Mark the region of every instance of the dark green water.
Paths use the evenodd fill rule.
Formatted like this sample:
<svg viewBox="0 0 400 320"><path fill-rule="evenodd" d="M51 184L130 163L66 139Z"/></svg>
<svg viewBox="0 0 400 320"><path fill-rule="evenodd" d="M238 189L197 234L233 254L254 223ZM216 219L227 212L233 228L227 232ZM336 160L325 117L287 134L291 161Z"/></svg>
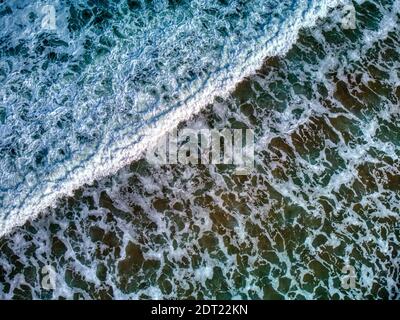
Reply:
<svg viewBox="0 0 400 320"><path fill-rule="evenodd" d="M128 298L263 299L398 299L400 295L399 251L400 235L400 110L400 43L398 2L388 1L365 2L357 6L357 30L343 30L336 18L336 11L311 29L303 29L297 42L285 56L268 58L257 73L243 80L227 99L218 98L202 112L180 126L191 128L251 128L256 132L255 169L247 176L234 176L232 167L167 165L155 167L142 160L133 163L116 174L79 189L72 197L62 199L55 208L0 239L0 297L17 299L41 298L94 299ZM41 267L51 265L56 273L56 289L43 290ZM354 286L348 289L344 286L348 268L354 271Z"/></svg>

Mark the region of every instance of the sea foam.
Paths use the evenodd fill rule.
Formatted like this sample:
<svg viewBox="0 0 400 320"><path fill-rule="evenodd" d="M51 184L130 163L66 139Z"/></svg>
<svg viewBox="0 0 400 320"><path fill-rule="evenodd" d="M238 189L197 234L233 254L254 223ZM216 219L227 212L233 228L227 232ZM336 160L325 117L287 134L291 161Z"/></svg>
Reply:
<svg viewBox="0 0 400 320"><path fill-rule="evenodd" d="M230 128L243 125L256 131L255 169L247 176L237 177L229 167L187 165L153 166L144 159L135 162L114 174L95 181L92 185L83 187L71 197L62 200L47 214L3 237L0 254L0 298L5 299L137 299L184 299L399 299L399 182L399 88L399 1L377 0L356 3L357 30L342 29L340 8L334 9L319 25L299 33L299 38L285 56L266 59L261 69L241 82L227 99L219 99L181 126L189 128ZM42 286L43 268L54 267L56 288L50 292ZM348 272L354 272L355 287L342 286Z"/></svg>
<svg viewBox="0 0 400 320"><path fill-rule="evenodd" d="M31 4L27 1L7 1L1 5L1 69L0 108L4 115L0 128L0 208L0 237L16 226L35 217L44 209L55 204L61 196L71 195L74 190L99 178L111 174L140 157L146 149L168 130L197 113L217 96L227 96L241 79L254 73L268 56L284 55L296 40L300 29L313 26L319 18L326 16L331 8L345 1L258 1L218 3L214 1L190 1L179 5L158 1L151 5L140 2L118 2L90 7L83 1L64 2L56 1L57 27L56 31L40 30L40 9L44 1Z"/></svg>

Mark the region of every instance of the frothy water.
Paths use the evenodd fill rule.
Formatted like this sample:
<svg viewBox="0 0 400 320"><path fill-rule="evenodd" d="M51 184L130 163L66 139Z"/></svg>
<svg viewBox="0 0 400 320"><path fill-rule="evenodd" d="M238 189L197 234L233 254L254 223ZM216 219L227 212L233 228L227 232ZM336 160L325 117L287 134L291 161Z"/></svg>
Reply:
<svg viewBox="0 0 400 320"><path fill-rule="evenodd" d="M153 1L115 1L111 2L61 1L55 2L56 26L55 31L43 30L40 10L47 2L13 1L1 3L1 105L2 115L0 156L1 192L0 235L36 216L40 211L55 203L56 199L97 178L111 174L139 157L147 146L159 137L152 130L150 135L146 134L148 127L157 128L159 135L197 112L216 96L228 93L239 80L255 71L265 57L285 53L296 40L299 28L312 25L318 17L326 15L330 1Z"/></svg>
<svg viewBox="0 0 400 320"><path fill-rule="evenodd" d="M356 1L357 29L342 29L342 8L331 9L325 18L327 8L323 3L295 1L282 3L264 2L199 2L145 6L133 1L114 7L141 11L140 15L104 9L105 18L95 26L81 18L60 34L71 38L63 50L71 50L71 57L48 65L66 73L53 73L41 67L42 76L48 72L58 78L45 85L31 79L31 94L26 99L27 119L38 125L55 124L51 107L60 101L62 111L69 106L59 132L34 130L42 135L28 146L33 149L41 143L49 148L42 167L36 167L39 198L35 199L35 190L26 194L31 201L47 205L45 187L54 198L74 181L90 182L104 167L111 172L138 154L141 142L149 143L143 130L148 125L164 131L210 102L202 112L182 125L191 128L251 128L256 132L255 169L249 176L235 176L230 166L194 166L170 165L154 167L142 159L73 193L73 197L65 197L50 211L1 238L0 245L0 290L2 298L212 298L237 299L400 298L399 242L400 174L400 72L399 1ZM63 178L50 182L50 153L59 143L70 143L68 165L64 165ZM15 212L7 209L23 194L23 183L3 200L5 221L11 221L14 212L25 218L24 209L28 199ZM55 288L46 291L42 284L44 266L55 268ZM3 96L14 101L15 113L23 111L23 94L19 91ZM94 58L104 34L115 41L103 55ZM148 90L162 87L163 80L178 87L166 89L169 102L162 102L163 95ZM35 75L8 71L7 75L20 84ZM354 270L355 285L347 288L343 282L347 270ZM21 117L14 126L23 128L17 137L19 142L30 129ZM39 109L29 109L39 96L54 103L34 105ZM93 139L78 143L79 132ZM140 37L149 44L133 48ZM22 158L21 151L10 152L9 157ZM236 6L243 6L237 19L233 18ZM9 177L13 171L1 169L4 177ZM4 129L12 112L7 109ZM93 111L106 110L103 118ZM136 65L127 57L136 54ZM80 59L72 64L74 51ZM84 48L86 36L93 40ZM1 90L12 90L9 82ZM14 53L10 59L18 59L20 53ZM262 58L268 57L256 72ZM72 145L70 135L78 142Z"/></svg>

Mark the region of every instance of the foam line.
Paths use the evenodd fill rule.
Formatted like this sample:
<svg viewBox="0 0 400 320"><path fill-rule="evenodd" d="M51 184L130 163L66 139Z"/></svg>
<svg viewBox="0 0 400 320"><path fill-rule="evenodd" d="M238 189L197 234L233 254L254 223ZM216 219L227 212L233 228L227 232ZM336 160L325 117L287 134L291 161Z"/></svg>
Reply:
<svg viewBox="0 0 400 320"><path fill-rule="evenodd" d="M213 101L215 97L228 95L243 78L255 73L266 57L285 54L296 41L300 29L314 26L317 20L326 16L331 8L343 1L292 1L291 6L286 7L287 12L267 26L259 27L249 39L241 39L230 33L225 40L226 48L221 52L222 59L218 67L205 78L201 76L197 79L179 83L176 79L168 79L172 83L178 83L170 93L178 92L177 97L171 105L167 105L149 93L149 89L143 92L136 92L134 104L145 107L138 122L132 122L128 129L129 122L114 121L106 124L102 130L96 130L97 124L87 118L79 118L80 114L95 106L96 112L95 120L100 119L101 107L111 103L115 104L111 118L125 117L124 110L118 111L120 106L125 106L121 102L127 94L123 90L130 80L129 76L125 77L122 69L129 69L131 77L138 68L145 68L149 72L146 76L152 77L154 65L138 65L133 62L129 64L120 63L122 59L143 57L140 41L136 46L137 51L131 50L122 54L118 52L118 46L110 51L108 59L113 59L119 69L115 72L122 77L117 87L108 90L118 93L96 101L93 97L84 97L86 92L70 90L62 81L51 90L64 90L64 95L69 98L72 105L77 101L80 105L78 110L73 110L75 118L81 120L80 126L92 134L99 135L98 140L85 154L54 165L54 169L39 172L38 183L29 183L28 174L19 182L8 188L2 175L2 203L0 227L0 236L9 232L16 226L22 225L29 219L33 219L41 212L47 208L55 205L60 197L72 195L73 191L85 184L90 184L95 180L114 173L142 156L147 146L151 145L167 131L188 119ZM87 92L93 91L91 81L96 81L96 74L103 74L102 66L92 65L87 68L87 74L93 76L85 78ZM41 148L50 148L45 141L31 141L37 150ZM141 41L157 41L161 35L156 34L147 38L143 31ZM264 14L270 1L261 1L253 9L258 7ZM163 50L166 46L154 44L152 52L144 53L156 57L156 50ZM165 31L167 37L169 28L174 31L184 28L184 24L166 26ZM248 26L250 32L264 21L260 15L258 21L254 21L254 25ZM48 114L49 118L63 112L53 107ZM190 33L195 26L188 26L185 32ZM56 137L68 141L69 137L67 132L64 137ZM234 43L239 43L240 50L235 50ZM194 53L190 52L179 52L181 56ZM3 172L6 169L5 163L1 163ZM179 65L175 71L180 77ZM201 60L202 56L196 56L194 60ZM182 74L188 70L184 64ZM2 134L6 135L6 128L2 128ZM159 74L171 69L163 69ZM228 59L237 59L232 63ZM146 135L151 131L153 136Z"/></svg>

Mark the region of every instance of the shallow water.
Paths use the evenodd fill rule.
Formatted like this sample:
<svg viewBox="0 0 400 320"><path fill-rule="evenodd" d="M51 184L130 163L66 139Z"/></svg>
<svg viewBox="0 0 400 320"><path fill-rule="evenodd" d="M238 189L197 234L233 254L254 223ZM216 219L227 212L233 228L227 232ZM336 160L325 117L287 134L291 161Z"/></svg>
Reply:
<svg viewBox="0 0 400 320"><path fill-rule="evenodd" d="M228 97L218 98L192 119L179 126L191 128L251 128L256 132L255 169L248 176L235 176L232 166L200 166L167 165L155 167L143 160L134 162L117 173L80 188L72 197L65 197L40 217L17 228L0 240L0 286L2 298L155 298L288 299L399 299L400 293L399 282L400 154L399 1L364 1L357 5L357 30L344 30L340 24L340 6L313 27L302 29L299 39L285 56L266 58L261 69L239 83ZM42 289L42 266L50 265L56 270L56 288L52 290ZM347 289L343 286L344 267L355 270L355 287Z"/></svg>
<svg viewBox="0 0 400 320"><path fill-rule="evenodd" d="M242 78L254 72L266 56L284 53L296 39L299 28L313 24L318 17L326 15L330 1L303 0L297 1L216 1L211 0L181 1L97 1L61 0L54 3L54 30L49 28L42 13L46 1L10 0L0 3L1 105L3 122L0 131L0 236L33 217L64 195L72 195L72 191L93 180L111 174L140 157L146 147L167 130L196 113L216 96L229 93Z"/></svg>

